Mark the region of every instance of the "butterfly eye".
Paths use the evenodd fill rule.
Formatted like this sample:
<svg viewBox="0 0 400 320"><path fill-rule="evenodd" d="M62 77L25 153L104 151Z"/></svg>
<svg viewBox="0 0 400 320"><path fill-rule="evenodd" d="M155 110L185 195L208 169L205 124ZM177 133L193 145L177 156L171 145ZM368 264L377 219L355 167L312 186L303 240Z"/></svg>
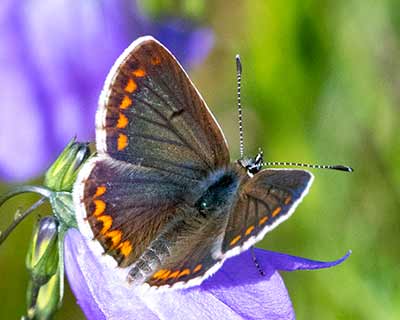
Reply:
<svg viewBox="0 0 400 320"><path fill-rule="evenodd" d="M209 213L210 208L209 207L208 203L204 200L203 200L201 201L200 202L198 208L200 215L204 218L206 218Z"/></svg>
<svg viewBox="0 0 400 320"><path fill-rule="evenodd" d="M200 208L201 210L205 210L207 207L207 202L206 201L202 201L200 204Z"/></svg>

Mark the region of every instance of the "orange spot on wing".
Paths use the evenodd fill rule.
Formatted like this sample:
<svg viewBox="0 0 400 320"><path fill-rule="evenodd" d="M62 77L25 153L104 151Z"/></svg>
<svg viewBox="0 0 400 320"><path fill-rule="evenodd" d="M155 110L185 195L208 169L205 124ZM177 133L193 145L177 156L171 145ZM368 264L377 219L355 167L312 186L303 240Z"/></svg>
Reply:
<svg viewBox="0 0 400 320"><path fill-rule="evenodd" d="M114 231L107 232L107 234L105 236L111 239L112 243L111 249L117 248L115 247L120 243L122 236L122 232L119 230L112 230Z"/></svg>
<svg viewBox="0 0 400 320"><path fill-rule="evenodd" d="M241 235L236 236L235 239L234 237L230 243L231 246L236 244L241 238Z"/></svg>
<svg viewBox="0 0 400 320"><path fill-rule="evenodd" d="M153 280L154 279L160 278L163 274L167 272L169 270L164 269L160 269L160 270L156 272L153 276Z"/></svg>
<svg viewBox="0 0 400 320"><path fill-rule="evenodd" d="M193 273L195 273L201 270L202 268L202 264L199 264L194 268Z"/></svg>
<svg viewBox="0 0 400 320"><path fill-rule="evenodd" d="M180 271L178 271L180 270L176 271L172 273L168 276L168 279L172 279L177 277L179 275Z"/></svg>
<svg viewBox="0 0 400 320"><path fill-rule="evenodd" d="M146 75L146 73L144 69L143 69L140 68L135 70L131 73L136 77L142 77Z"/></svg>
<svg viewBox="0 0 400 320"><path fill-rule="evenodd" d="M274 217L280 213L282 209L280 208L282 207L277 207L272 213L272 217Z"/></svg>
<svg viewBox="0 0 400 320"><path fill-rule="evenodd" d="M170 270L166 270L166 272L159 276L160 281L161 280L164 280L168 278L168 277L171 272Z"/></svg>
<svg viewBox="0 0 400 320"><path fill-rule="evenodd" d="M120 104L120 108L122 109L126 109L132 105L132 101L128 96L124 96Z"/></svg>
<svg viewBox="0 0 400 320"><path fill-rule="evenodd" d="M118 151L122 151L123 150L127 147L128 143L128 137L124 134L120 133L118 137L117 143L117 147Z"/></svg>
<svg viewBox="0 0 400 320"><path fill-rule="evenodd" d="M153 56L151 59L151 64L153 65L157 65L161 63L161 60L159 56Z"/></svg>
<svg viewBox="0 0 400 320"><path fill-rule="evenodd" d="M266 216L262 218L259 220L259 225L262 225L263 224L269 219L268 216Z"/></svg>
<svg viewBox="0 0 400 320"><path fill-rule="evenodd" d="M133 79L129 79L127 84L125 88L125 91L129 93L133 93L137 88L137 84L136 83Z"/></svg>
<svg viewBox="0 0 400 320"><path fill-rule="evenodd" d="M253 231L255 227L253 226L249 226L251 227L248 227L245 233L246 237L247 236Z"/></svg>
<svg viewBox="0 0 400 320"><path fill-rule="evenodd" d="M101 215L102 215L105 210L106 206L106 203L104 201L100 200L94 200L95 208L95 212L94 210L93 215L97 217Z"/></svg>
<svg viewBox="0 0 400 320"><path fill-rule="evenodd" d="M94 197L99 197L105 193L106 191L106 187L104 186L101 186L97 187Z"/></svg>
<svg viewBox="0 0 400 320"><path fill-rule="evenodd" d="M292 196L289 196L285 199L284 204L287 205L290 203L290 202L292 198L290 197Z"/></svg>
<svg viewBox="0 0 400 320"><path fill-rule="evenodd" d="M103 235L105 235L110 228L111 228L112 224L113 221L111 216L107 215L103 215L99 217L98 216L97 220L102 222L103 224L102 230L99 232Z"/></svg>
<svg viewBox="0 0 400 320"><path fill-rule="evenodd" d="M187 275L190 275L190 270L188 269L183 269L185 270L181 271L177 277L179 278Z"/></svg>
<svg viewBox="0 0 400 320"><path fill-rule="evenodd" d="M127 240L127 241L122 242L118 247L117 249L120 249L121 254L125 257L127 257L132 251L132 247L130 241Z"/></svg>
<svg viewBox="0 0 400 320"><path fill-rule="evenodd" d="M119 129L125 128L128 124L128 118L122 113L120 113L119 116L117 124L117 128L121 128Z"/></svg>

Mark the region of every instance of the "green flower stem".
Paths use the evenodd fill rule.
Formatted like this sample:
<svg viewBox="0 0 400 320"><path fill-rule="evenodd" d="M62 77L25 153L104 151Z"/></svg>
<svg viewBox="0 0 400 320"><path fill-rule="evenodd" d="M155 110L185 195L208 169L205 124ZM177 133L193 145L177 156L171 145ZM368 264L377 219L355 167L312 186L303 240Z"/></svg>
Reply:
<svg viewBox="0 0 400 320"><path fill-rule="evenodd" d="M45 187L41 186L35 186L27 185L25 186L19 186L8 192L0 197L0 207L8 200L17 195L25 193L36 193L41 195L47 198L49 198L53 192L53 191Z"/></svg>
<svg viewBox="0 0 400 320"><path fill-rule="evenodd" d="M23 220L31 213L43 204L47 199L46 197L43 197L35 203L29 208L24 212L21 214L16 218L14 220L11 224L5 231L0 233L0 245L4 242L12 231L17 227L19 223ZM3 203L0 203L0 207L1 205Z"/></svg>

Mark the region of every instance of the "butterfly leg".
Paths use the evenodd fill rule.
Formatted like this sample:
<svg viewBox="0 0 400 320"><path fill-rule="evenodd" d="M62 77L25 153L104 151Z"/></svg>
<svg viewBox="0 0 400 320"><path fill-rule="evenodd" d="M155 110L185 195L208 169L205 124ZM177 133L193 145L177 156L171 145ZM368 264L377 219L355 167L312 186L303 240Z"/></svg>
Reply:
<svg viewBox="0 0 400 320"><path fill-rule="evenodd" d="M255 266L260 274L261 276L265 276L265 273L262 267L259 263L254 252L254 247L253 245L250 249L251 255L252 255L252 259L255 265Z"/></svg>

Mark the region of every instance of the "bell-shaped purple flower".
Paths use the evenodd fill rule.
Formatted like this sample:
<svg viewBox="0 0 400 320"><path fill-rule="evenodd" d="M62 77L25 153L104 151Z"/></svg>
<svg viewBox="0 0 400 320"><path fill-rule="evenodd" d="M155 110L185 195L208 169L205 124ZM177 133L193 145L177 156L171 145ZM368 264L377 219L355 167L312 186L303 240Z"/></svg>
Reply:
<svg viewBox="0 0 400 320"><path fill-rule="evenodd" d="M3 1L0 5L0 102L0 117L3 121L0 127L0 180L21 181L40 175L75 135L81 141L94 140L94 119L98 98L105 78L112 64L122 51L139 35L150 34L161 40L180 60L186 67L200 62L208 53L213 43L212 33L207 29L194 27L190 22L174 19L159 23L151 21L141 12L134 0L106 1L89 0L81 1L53 0L54 1L27 0L25 1Z"/></svg>
<svg viewBox="0 0 400 320"><path fill-rule="evenodd" d="M199 319L205 320L210 319L254 319L283 320L295 318L291 301L283 281L278 271L308 270L332 267L342 262L348 257L349 253L342 258L332 262L321 262L259 249L255 249L255 255L266 275L262 276L254 265L251 255L248 251L226 261L220 270L214 275L206 280L199 286L181 290L158 292L150 291L142 292L123 283L116 275L96 258L88 247L85 238L75 229L70 229L66 237L65 244L65 266L70 285L87 319L150 319L180 319L184 320Z"/></svg>

